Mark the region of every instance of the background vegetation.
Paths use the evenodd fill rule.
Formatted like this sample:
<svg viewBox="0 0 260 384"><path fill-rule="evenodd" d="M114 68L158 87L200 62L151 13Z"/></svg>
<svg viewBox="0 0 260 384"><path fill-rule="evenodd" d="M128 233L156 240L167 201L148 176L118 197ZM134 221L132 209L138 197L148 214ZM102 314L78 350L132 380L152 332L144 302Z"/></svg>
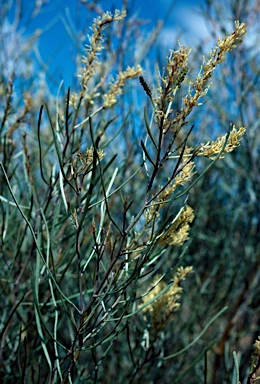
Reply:
<svg viewBox="0 0 260 384"><path fill-rule="evenodd" d="M48 87L51 80L48 68L39 70L30 50L40 32L22 39L18 29L23 13L17 7L13 24L7 24L11 3L3 0L1 10L1 75L0 180L1 324L0 375L2 383L92 383L175 383L185 381L192 383L256 383L260 363L259 326L259 189L260 185L259 148L259 28L257 23L260 11L260 1L233 1L223 2L207 0L202 10L213 40L201 42L192 52L177 43L169 53L160 44L161 23L146 38L142 33L143 21L123 15L131 3L122 2L122 12L104 13L96 3L81 2L96 19L91 28L78 34L77 82L67 89L60 82L55 93ZM31 18L41 11L38 2L31 11Z"/></svg>

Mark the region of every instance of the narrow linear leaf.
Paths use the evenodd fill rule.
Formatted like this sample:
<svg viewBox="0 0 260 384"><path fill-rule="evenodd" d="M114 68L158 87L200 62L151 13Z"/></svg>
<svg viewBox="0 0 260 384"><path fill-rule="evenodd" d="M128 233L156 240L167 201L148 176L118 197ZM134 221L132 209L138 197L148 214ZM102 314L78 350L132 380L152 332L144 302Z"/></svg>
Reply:
<svg viewBox="0 0 260 384"><path fill-rule="evenodd" d="M239 384L239 366L237 356L235 350L233 353L234 367L234 369L232 379L232 384Z"/></svg>
<svg viewBox="0 0 260 384"><path fill-rule="evenodd" d="M211 319L197 337L189 344L186 347L179 351L163 358L163 360L168 360L177 356L181 354L186 351L200 339L210 326L210 325L218 319L227 309L227 307L224 307Z"/></svg>
<svg viewBox="0 0 260 384"><path fill-rule="evenodd" d="M144 151L147 158L151 163L155 168L155 165L148 153L147 149L146 149L145 145L141 139L141 144L143 151Z"/></svg>
<svg viewBox="0 0 260 384"><path fill-rule="evenodd" d="M60 154L59 146L57 140L56 135L51 119L50 113L47 105L45 105L51 128L53 136L54 142L55 147L58 158L59 163L61 172L62 172L62 175L66 182L70 185L73 190L77 193L76 189L68 179L65 173L64 168L62 161L61 152Z"/></svg>
<svg viewBox="0 0 260 384"><path fill-rule="evenodd" d="M153 137L150 127L149 121L148 120L147 109L145 106L144 111L144 120L145 124L148 134L154 145L157 150L158 150L158 148L154 138Z"/></svg>
<svg viewBox="0 0 260 384"><path fill-rule="evenodd" d="M214 341L210 343L210 345L203 349L203 350L193 361L185 371L184 369L184 372L178 376L177 377L173 382L173 384L180 382L186 375L187 373L195 367L200 360L202 360L206 352L211 349L214 344L215 344L215 339Z"/></svg>
<svg viewBox="0 0 260 384"><path fill-rule="evenodd" d="M40 108L40 110L38 120L37 133L38 137L39 149L39 158L40 170L43 181L49 186L49 184L45 178L43 171L42 156L41 136L40 132L41 122L41 121L43 109L43 104Z"/></svg>

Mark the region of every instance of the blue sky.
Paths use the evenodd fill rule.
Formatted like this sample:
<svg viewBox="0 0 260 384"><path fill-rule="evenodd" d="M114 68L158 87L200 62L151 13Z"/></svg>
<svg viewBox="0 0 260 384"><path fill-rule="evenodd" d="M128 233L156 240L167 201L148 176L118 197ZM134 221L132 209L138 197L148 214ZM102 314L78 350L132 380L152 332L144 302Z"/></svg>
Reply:
<svg viewBox="0 0 260 384"><path fill-rule="evenodd" d="M72 38L83 28L91 25L93 16L85 7L76 0L42 0L38 3L44 3L38 13L31 17L30 3L34 5L35 1L31 2L22 1L22 21L19 28L24 31L24 36L30 35L38 29L42 31L39 39L39 43L33 48L35 56L40 65L46 65L57 82L56 87L62 79L64 79L66 88L75 78L75 66L72 61L75 56L76 48ZM206 27L204 22L198 13L199 5L203 3L203 0L175 0L173 9L168 16L166 24L160 38L166 48L170 48L173 41L175 43L180 30L184 31L181 42L191 46L198 43L205 35L206 31ZM131 7L129 13L137 13L139 18L149 20L149 24L143 27L151 29L156 26L156 21L164 19L173 0L130 0ZM115 9L121 9L122 0L101 0L100 3L104 10L112 11ZM17 3L13 1L14 7L10 13L10 22L14 17Z"/></svg>

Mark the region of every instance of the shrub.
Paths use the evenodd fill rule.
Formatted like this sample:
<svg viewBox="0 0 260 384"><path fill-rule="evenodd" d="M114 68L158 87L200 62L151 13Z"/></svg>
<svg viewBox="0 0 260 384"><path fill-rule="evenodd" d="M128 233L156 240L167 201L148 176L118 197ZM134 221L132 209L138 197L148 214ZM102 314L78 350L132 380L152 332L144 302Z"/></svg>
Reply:
<svg viewBox="0 0 260 384"><path fill-rule="evenodd" d="M18 102L14 87L16 77L2 78L2 98L4 102L1 130L1 263L2 301L1 338L1 373L3 382L115 382L179 382L212 348L215 338L202 342L202 337L210 326L226 311L225 305L211 312L206 324L200 330L198 317L194 335L187 330L188 318L193 310L192 306L184 305L183 318L176 312L181 308L184 280L192 279L193 259L189 264L183 256L188 249L181 246L189 239L191 225L196 214L189 202L189 196L213 166L239 145L245 131L243 124L237 129L233 124L225 135L200 143L192 133L194 125L188 120L192 111L201 110L214 70L224 62L229 51L236 49L246 31L245 24L235 21L235 31L218 40L216 46L202 63L199 73L188 85L186 80L189 69L189 50L183 46L169 52L164 68L157 73L157 83L152 79L148 79L138 63L122 68L124 30L130 31L133 25L127 22L125 9L113 13L106 12L94 19L87 47L78 70L79 87L62 94L61 87L55 103L51 95L39 104L33 94L25 93L23 107ZM148 101L142 117L134 101L144 104L140 92ZM112 39L104 40L110 27L114 36L118 36L118 45ZM195 170L199 158L203 165L198 175ZM199 341L201 348L198 354L191 347ZM173 108L178 97L182 101L179 109ZM131 98L130 90L135 91L138 86L138 94ZM115 44L115 52L107 49ZM191 296L192 286L186 294Z"/></svg>

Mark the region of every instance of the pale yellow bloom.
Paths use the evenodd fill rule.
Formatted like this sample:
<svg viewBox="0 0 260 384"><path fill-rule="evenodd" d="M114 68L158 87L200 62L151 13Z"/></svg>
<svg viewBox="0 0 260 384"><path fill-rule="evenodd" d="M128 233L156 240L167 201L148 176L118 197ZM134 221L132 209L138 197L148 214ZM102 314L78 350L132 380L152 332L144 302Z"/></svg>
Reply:
<svg viewBox="0 0 260 384"><path fill-rule="evenodd" d="M193 161L189 161L187 157L183 157L183 160L180 165L181 169L170 184L165 188L163 190L159 195L155 201L155 204L151 204L151 205L145 212L146 220L147 224L154 220L154 219L160 215L159 212L162 207L168 202L171 197L173 193L179 186L183 186L187 183L191 181L192 178L195 173L194 168L195 170L195 164ZM188 147L184 152L184 156L188 155L193 149Z"/></svg>
<svg viewBox="0 0 260 384"><path fill-rule="evenodd" d="M114 105L117 101L117 96L121 94L126 81L139 75L142 73L142 69L140 65L136 65L138 66L136 68L132 67L127 67L127 68L124 72L120 72L117 76L116 80L110 84L109 91L103 96L104 102L103 106L104 108L108 108Z"/></svg>
<svg viewBox="0 0 260 384"><path fill-rule="evenodd" d="M185 280L186 276L191 273L193 268L191 266L185 267L187 268L179 267L176 272L173 278L173 283L169 289L162 295L157 299L143 309L144 314L145 313L149 312L153 329L157 332L163 329L172 319L172 314L178 310L181 305L179 301L183 289L180 285L181 281ZM157 295L166 287L166 283L161 280L158 284L158 277L156 277L152 283L151 287L155 286L143 299L144 304L149 302Z"/></svg>
<svg viewBox="0 0 260 384"><path fill-rule="evenodd" d="M97 69L100 65L100 63L97 59L98 54L102 51L103 47L103 38L102 33L105 28L112 22L121 20L126 17L126 10L121 13L118 9L113 16L111 12L107 12L95 19L91 29L93 33L89 38L89 45L87 45L85 50L86 54L82 59L83 66L79 75L77 75L81 78L82 90L83 94L86 91L88 82L93 76L96 73Z"/></svg>
<svg viewBox="0 0 260 384"><path fill-rule="evenodd" d="M221 150L224 144L226 139L226 135L225 135L221 137L220 137L215 141L209 141L205 144L202 144L198 153L198 155L209 157L213 159L216 157L211 155L218 155ZM245 133L246 129L245 127L242 127L237 130L234 125L232 130L233 131L231 131L224 151L220 157L218 158L224 158L224 153L228 153L233 151L235 148L239 146L242 138Z"/></svg>
<svg viewBox="0 0 260 384"><path fill-rule="evenodd" d="M77 105L79 101L79 97L78 93L74 92L70 95L69 105L70 104L75 110L77 107Z"/></svg>
<svg viewBox="0 0 260 384"><path fill-rule="evenodd" d="M195 170L195 163L192 161L190 161L183 165L183 166L182 170L178 173L174 179L174 183L173 186L175 190L178 186L182 186L184 185L188 182L190 182L192 178L195 173L194 168ZM185 158L184 161L185 163ZM184 153L185 155L185 152Z"/></svg>
<svg viewBox="0 0 260 384"><path fill-rule="evenodd" d="M202 64L200 72L197 76L195 82L190 82L190 86L189 90L187 94L183 99L183 107L178 114L171 124L173 126L174 130L179 131L183 124L186 118L191 112L194 107L200 105L204 97L207 93L210 87L209 80L217 66L224 61L226 57L226 53L234 49L238 43L241 43L241 36L246 33L246 26L244 23L240 24L237 20L235 23L235 31L229 35L223 38L218 39L218 45L211 51L207 60L204 59L204 63Z"/></svg>
<svg viewBox="0 0 260 384"><path fill-rule="evenodd" d="M189 237L190 223L194 220L194 216L193 209L189 206L187 205L181 212L177 218L173 223L160 238L159 241L160 244L175 246L181 246Z"/></svg>
<svg viewBox="0 0 260 384"><path fill-rule="evenodd" d="M167 59L167 65L165 71L165 76L158 75L157 82L158 80L158 87L157 89L158 97L154 98L153 99L155 107L154 112L154 120L163 131L165 134L173 124L170 118L170 112L172 112L167 106L172 103L178 90L186 75L188 71L188 58L190 51L184 46L180 45L180 49L175 51L171 50Z"/></svg>

